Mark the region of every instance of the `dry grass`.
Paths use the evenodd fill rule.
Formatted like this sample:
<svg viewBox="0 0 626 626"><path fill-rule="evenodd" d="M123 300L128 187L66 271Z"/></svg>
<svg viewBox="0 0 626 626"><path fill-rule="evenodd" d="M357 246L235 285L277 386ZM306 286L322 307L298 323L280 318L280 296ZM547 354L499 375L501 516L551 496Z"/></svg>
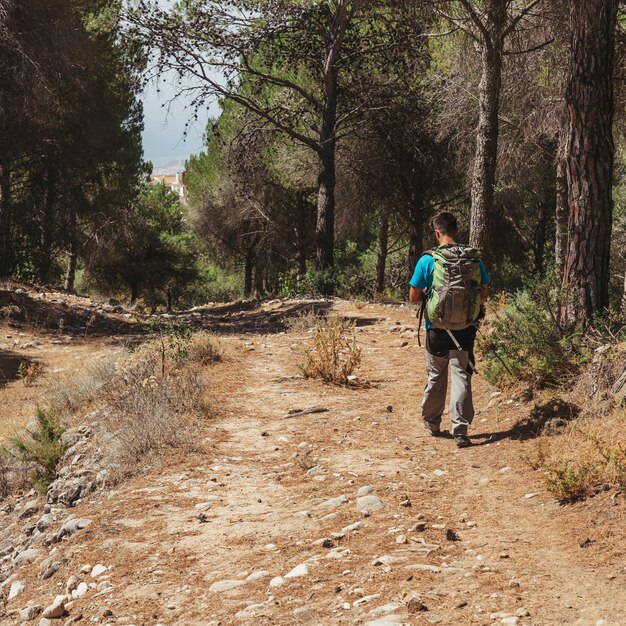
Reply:
<svg viewBox="0 0 626 626"><path fill-rule="evenodd" d="M542 440L537 450L533 465L545 471L548 489L559 499L566 502L576 501L608 489L622 490L626 489L626 410L620 409L609 415L597 418L586 417L573 421L563 430L563 434Z"/></svg>
<svg viewBox="0 0 626 626"><path fill-rule="evenodd" d="M314 328L320 319L320 317L316 312L314 308L301 312L294 316L288 317L285 320L285 325L288 331L299 334L305 333Z"/></svg>
<svg viewBox="0 0 626 626"><path fill-rule="evenodd" d="M349 384L349 378L361 362L361 349L357 346L353 322L337 317L332 318L322 318L317 320L312 339L313 347L305 352L306 359L305 363L300 365L303 375L308 378L317 378L330 383L345 385Z"/></svg>
<svg viewBox="0 0 626 626"><path fill-rule="evenodd" d="M201 332L196 334L192 337L188 351L188 358L191 362L198 363L202 365L209 365L222 360L221 350L217 339L208 333Z"/></svg>
<svg viewBox="0 0 626 626"><path fill-rule="evenodd" d="M119 354L112 354L86 363L80 371L65 374L59 381L59 389L50 399L51 404L60 410L75 413L98 398L99 394L112 382L116 374L117 363L119 359Z"/></svg>
<svg viewBox="0 0 626 626"><path fill-rule="evenodd" d="M18 459L11 457L0 456L0 501L1 501L14 493L24 491L30 484L29 479L32 472L32 465Z"/></svg>
<svg viewBox="0 0 626 626"><path fill-rule="evenodd" d="M118 373L104 391L105 417L101 424L110 435L113 443L110 456L120 475L130 475L139 470L143 457L161 454L168 449L180 447L195 450L196 433L199 422L210 414L204 398L205 390L201 375L193 364L200 362L216 362L218 353L213 344L209 344L204 336L197 341L195 358L190 356L175 368L170 367L163 373L159 346L157 341L146 344L118 364Z"/></svg>

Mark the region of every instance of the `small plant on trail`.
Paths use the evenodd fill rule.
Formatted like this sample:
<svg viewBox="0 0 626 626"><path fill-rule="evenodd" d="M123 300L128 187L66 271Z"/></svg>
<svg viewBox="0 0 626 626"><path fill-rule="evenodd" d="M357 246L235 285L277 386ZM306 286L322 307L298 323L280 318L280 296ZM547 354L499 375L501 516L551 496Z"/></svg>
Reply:
<svg viewBox="0 0 626 626"><path fill-rule="evenodd" d="M188 355L192 338L192 332L188 325L171 322L164 323L156 320L152 320L145 326L148 331L156 340L159 346L159 350L161 359L161 375L165 377L166 367L166 362L171 361L179 363L183 361Z"/></svg>
<svg viewBox="0 0 626 626"><path fill-rule="evenodd" d="M547 478L546 476L548 490L554 494L560 501L567 502L574 502L583 498L589 494L596 475L596 468L587 464L577 465L569 462L565 462L559 465L553 465L546 468L547 472Z"/></svg>
<svg viewBox="0 0 626 626"><path fill-rule="evenodd" d="M319 319L319 315L316 313L314 308L304 311L300 311L297 315L286 318L285 325L290 332L299 333L304 333L315 327Z"/></svg>
<svg viewBox="0 0 626 626"><path fill-rule="evenodd" d="M361 363L361 350L357 345L354 331L355 323L350 321L338 317L330 319L324 318L318 320L313 333L313 348L306 351L306 362L299 367L306 378L319 378L326 382L344 385L348 384L348 378Z"/></svg>
<svg viewBox="0 0 626 626"><path fill-rule="evenodd" d="M33 384L35 379L38 377L42 370L41 364L34 362L28 363L24 362L20 362L17 373L17 377L22 380L24 386L29 387Z"/></svg>
<svg viewBox="0 0 626 626"><path fill-rule="evenodd" d="M204 365L208 365L212 363L219 362L222 358L219 346L216 341L209 333L202 332L194 334L190 342L188 355L190 361Z"/></svg>
<svg viewBox="0 0 626 626"><path fill-rule="evenodd" d="M33 431L29 431L27 436L16 435L10 439L10 447L3 449L4 453L13 457L19 461L33 465L34 469L31 479L33 483L40 491L45 492L48 486L55 478L57 466L66 449L66 445L60 439L66 429L52 407L45 409L37 407L36 414L37 428Z"/></svg>

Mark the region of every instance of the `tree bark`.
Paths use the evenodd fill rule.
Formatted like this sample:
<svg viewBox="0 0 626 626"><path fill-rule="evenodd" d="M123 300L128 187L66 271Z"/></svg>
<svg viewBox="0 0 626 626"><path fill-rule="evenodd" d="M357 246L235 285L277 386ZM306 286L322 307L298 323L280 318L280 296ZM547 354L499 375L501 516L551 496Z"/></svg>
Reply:
<svg viewBox="0 0 626 626"><path fill-rule="evenodd" d="M383 294L385 289L385 276L388 251L389 216L388 211L384 210L381 215L381 220L378 238L378 246L376 270L376 277L375 294Z"/></svg>
<svg viewBox="0 0 626 626"><path fill-rule="evenodd" d="M56 176L52 162L52 155L48 154L48 162L46 182L46 194L41 226L41 242L42 248L39 263L38 273L40 281L45 284L49 284L53 278L53 273L52 250L54 238L54 210L56 198Z"/></svg>
<svg viewBox="0 0 626 626"><path fill-rule="evenodd" d="M255 266L255 291L257 297L262 297L266 294L265 275L265 264L263 258L257 255Z"/></svg>
<svg viewBox="0 0 626 626"><path fill-rule="evenodd" d="M496 175L499 126L498 121L504 39L503 33L507 20L507 0L489 0L487 8L485 28L488 34L483 37L481 55L481 76L479 84L479 102L477 136L471 192L472 207L470 225L470 245L480 250L482 258L489 261L491 254L491 236L494 190Z"/></svg>
<svg viewBox="0 0 626 626"><path fill-rule="evenodd" d="M0 162L0 276L4 277L9 275L11 271L11 241L12 213L10 191L10 165L5 162Z"/></svg>
<svg viewBox="0 0 626 626"><path fill-rule="evenodd" d="M296 233L297 267L298 265L297 274L299 278L303 277L306 273L306 227L307 217L305 195L303 192L298 192L296 199L297 206L296 227Z"/></svg>
<svg viewBox="0 0 626 626"><path fill-rule="evenodd" d="M553 207L544 201L539 208L539 213L537 223L535 227L533 242L534 268L535 272L540 275L544 273L544 264L546 237L547 229Z"/></svg>
<svg viewBox="0 0 626 626"><path fill-rule="evenodd" d="M254 251L254 246L252 246L247 249L245 259L244 282L244 297L247 298L251 296L252 290L253 269Z"/></svg>
<svg viewBox="0 0 626 626"><path fill-rule="evenodd" d="M560 281L562 280L565 263L567 244L569 208L568 207L568 199L566 165L564 154L559 153L557 157L556 176L556 195L555 218L556 226L555 249L555 268Z"/></svg>
<svg viewBox="0 0 626 626"><path fill-rule="evenodd" d="M409 226L409 246L407 264L407 282L411 280L417 263L423 252L423 218L422 211L420 210L413 213Z"/></svg>
<svg viewBox="0 0 626 626"><path fill-rule="evenodd" d="M317 221L316 232L316 268L319 272L334 268L334 232L335 210L335 159L336 143L334 137L334 131L336 111L336 101L332 113L328 112L324 122L320 140L324 146L320 159L320 171L318 179Z"/></svg>
<svg viewBox="0 0 626 626"><path fill-rule="evenodd" d="M622 313L626 315L626 269L625 267L624 272L623 293L622 292L621 309Z"/></svg>
<svg viewBox="0 0 626 626"><path fill-rule="evenodd" d="M75 280L78 257L78 243L77 220L77 214L75 202L72 198L69 209L69 235L70 247L66 275L64 285L64 289L73 293L75 285Z"/></svg>
<svg viewBox="0 0 626 626"><path fill-rule="evenodd" d="M613 111L613 78L615 29L617 14L617 0L570 0L570 60L566 98L569 119L566 158L569 215L567 251L563 281L565 300L563 311L564 322L573 325L585 325L595 313L608 307L610 244L612 221L612 194L614 147L612 132Z"/></svg>

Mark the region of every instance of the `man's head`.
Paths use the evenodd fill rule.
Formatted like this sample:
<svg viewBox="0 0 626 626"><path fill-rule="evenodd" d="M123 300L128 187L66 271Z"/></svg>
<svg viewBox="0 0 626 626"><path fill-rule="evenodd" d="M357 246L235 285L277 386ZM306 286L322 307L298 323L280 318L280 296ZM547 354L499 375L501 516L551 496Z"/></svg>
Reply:
<svg viewBox="0 0 626 626"><path fill-rule="evenodd" d="M431 220L431 226L435 233L438 243L448 243L455 240L458 231L456 218L452 213L445 211L441 211L434 216Z"/></svg>

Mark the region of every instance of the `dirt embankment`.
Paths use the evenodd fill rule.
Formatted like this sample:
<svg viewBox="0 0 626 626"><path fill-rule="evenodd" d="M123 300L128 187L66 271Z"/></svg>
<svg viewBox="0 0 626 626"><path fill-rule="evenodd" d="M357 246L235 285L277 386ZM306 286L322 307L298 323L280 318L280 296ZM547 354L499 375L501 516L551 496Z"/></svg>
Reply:
<svg viewBox="0 0 626 626"><path fill-rule="evenodd" d="M335 302L334 311L357 320L357 338L363 352L359 389L336 387L300 378L298 368L309 334L285 331L284 314L301 310L304 304L274 302L248 310L198 311L203 326L214 318L227 359L206 369L214 412L206 419L194 451L174 450L113 490L99 490L69 509L49 504L48 525L39 533L41 499L29 514L23 500L15 510L2 509L8 526L27 540L2 552L3 537L0 533L0 555L13 566L3 588L7 594L17 582L24 588L6 603L5 623L20 622L20 610L51 605L56 595L67 593L66 615L53 623L89 622L119 624L421 624L620 625L626 623L625 500L611 491L574 506L563 507L546 491L543 476L525 460L534 456L539 441L522 424L537 417L532 408L500 396L478 376L475 380L476 419L471 433L476 446L458 451L451 440L428 438L419 421L419 407L425 378L422 351L416 345L413 314L405 308ZM320 413L293 412L313 407L327 409ZM54 542L64 524L71 529Z"/></svg>

